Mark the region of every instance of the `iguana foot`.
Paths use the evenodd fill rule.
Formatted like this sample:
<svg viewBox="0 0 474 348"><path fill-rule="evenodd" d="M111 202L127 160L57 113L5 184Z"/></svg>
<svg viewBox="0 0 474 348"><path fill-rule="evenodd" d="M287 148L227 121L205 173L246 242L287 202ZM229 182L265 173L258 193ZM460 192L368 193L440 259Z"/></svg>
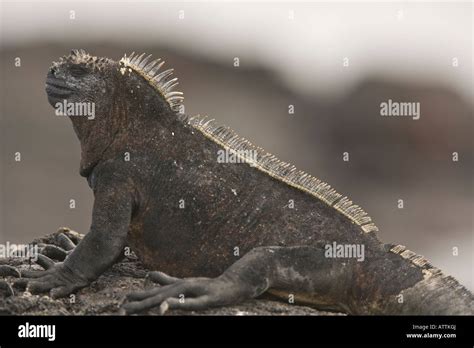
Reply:
<svg viewBox="0 0 474 348"><path fill-rule="evenodd" d="M3 266L0 270L0 275L18 277L21 273L21 278L13 283L13 288L20 290L28 290L33 293L40 293L50 291L50 295L54 298L63 297L87 285L88 281L68 268L64 266L62 262L56 262L52 260L64 261L69 254L73 251L76 245L67 235L61 232L56 235L55 240L55 244L38 244L38 254L35 262L45 270L24 270L20 272L13 267L9 266ZM6 281L2 280L0 286L7 294L11 294L5 284L9 285Z"/></svg>
<svg viewBox="0 0 474 348"><path fill-rule="evenodd" d="M88 285L91 282L67 267L62 263L55 263L50 259L44 262L48 263L47 269L43 271L23 271L21 275L25 277L18 281L27 282L27 290L34 294L48 292L52 298L58 298L66 296ZM46 258L43 255L42 258Z"/></svg>
<svg viewBox="0 0 474 348"><path fill-rule="evenodd" d="M161 286L147 291L137 292L127 295L128 302L122 306L122 313L127 314L133 314L145 311L158 306L160 310L160 314L164 314L169 309L198 310L235 303L245 298L243 289L228 277L222 276L215 278L185 278L183 279L172 277L161 272L150 272L147 277L154 282L160 284Z"/></svg>

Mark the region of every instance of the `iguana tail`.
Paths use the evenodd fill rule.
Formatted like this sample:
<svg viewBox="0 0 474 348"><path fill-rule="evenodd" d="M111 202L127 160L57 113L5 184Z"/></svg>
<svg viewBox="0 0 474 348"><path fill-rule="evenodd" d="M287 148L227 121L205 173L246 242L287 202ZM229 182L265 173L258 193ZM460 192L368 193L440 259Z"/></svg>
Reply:
<svg viewBox="0 0 474 348"><path fill-rule="evenodd" d="M474 295L454 278L443 274L442 271L434 267L423 257L407 249L401 245L395 245L390 248L389 252L398 255L407 262L411 263L413 267L419 268L423 276L416 284L399 292L387 301L381 307L383 314L431 315L474 315Z"/></svg>

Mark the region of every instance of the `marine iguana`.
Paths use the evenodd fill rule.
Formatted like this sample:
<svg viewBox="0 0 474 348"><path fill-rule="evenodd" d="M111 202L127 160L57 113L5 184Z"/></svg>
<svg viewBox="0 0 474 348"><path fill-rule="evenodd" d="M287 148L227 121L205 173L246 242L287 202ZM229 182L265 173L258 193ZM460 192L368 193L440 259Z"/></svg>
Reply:
<svg viewBox="0 0 474 348"><path fill-rule="evenodd" d="M190 117L182 112L183 95L173 89L177 84L171 69L160 72L163 62L144 55L126 55L119 61L91 56L83 50L75 50L50 66L45 86L51 106L66 100L70 103L95 103L96 117L92 120L82 117L70 117L81 146L80 174L86 178L95 198L90 231L69 254L63 253L64 262L56 263L45 257L39 258L46 271L24 272L31 292L49 292L54 297L65 296L87 285L97 278L118 259L128 244L151 271L150 279L162 285L151 290L130 294L122 307L125 313L138 313L158 305L163 313L169 308L193 310L231 304L268 293L285 301L290 299L322 309L357 314L474 314L474 296L453 278L444 275L424 258L399 245L383 244L376 235L378 229L366 212L325 183L266 152L230 130L200 116ZM364 245L364 262L353 258L327 257L327 245ZM218 150L229 150L245 163L217 163ZM290 200L295 203L293 210L287 205ZM74 247L63 238L63 244Z"/></svg>

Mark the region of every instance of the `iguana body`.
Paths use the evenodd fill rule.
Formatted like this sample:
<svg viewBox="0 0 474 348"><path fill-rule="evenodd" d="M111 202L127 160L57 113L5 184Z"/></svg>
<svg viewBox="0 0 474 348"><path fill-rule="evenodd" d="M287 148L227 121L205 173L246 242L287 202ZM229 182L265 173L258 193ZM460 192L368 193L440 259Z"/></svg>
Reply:
<svg viewBox="0 0 474 348"><path fill-rule="evenodd" d="M148 268L188 279L179 280L160 273L152 273L152 278L165 286L130 296L123 309L131 314L151 307L197 309L234 303L269 292L287 301L293 296L297 302L354 314L474 314L473 295L450 277L445 277L422 258L400 246L384 245L376 236L377 229L365 212L324 183L278 160L230 131L200 117L185 117L178 112L182 101L180 93L171 91L175 83L170 72L159 73L161 65L138 56L124 57L120 62L92 57L82 51L75 51L53 64L48 75L47 90L51 105L66 99L71 102L95 102L97 115L93 121L82 117L70 117L82 148L81 175L86 176L95 196L91 230L65 261L40 274L29 286L32 291L51 291L54 296L63 296L91 282L115 262L126 245L130 246ZM325 246L331 243L364 245L365 259L361 262L353 258L327 258ZM255 151L256 157L245 157L246 163L217 163L218 150ZM288 207L291 199L295 208Z"/></svg>

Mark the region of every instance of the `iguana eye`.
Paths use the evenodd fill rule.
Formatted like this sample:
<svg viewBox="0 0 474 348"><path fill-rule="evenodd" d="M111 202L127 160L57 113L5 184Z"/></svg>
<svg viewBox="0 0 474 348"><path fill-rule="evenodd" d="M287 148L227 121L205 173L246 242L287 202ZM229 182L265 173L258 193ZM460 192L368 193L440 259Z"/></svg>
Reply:
<svg viewBox="0 0 474 348"><path fill-rule="evenodd" d="M85 66L77 65L72 65L70 68L70 72L72 76L77 77L82 77L88 74L88 70Z"/></svg>

